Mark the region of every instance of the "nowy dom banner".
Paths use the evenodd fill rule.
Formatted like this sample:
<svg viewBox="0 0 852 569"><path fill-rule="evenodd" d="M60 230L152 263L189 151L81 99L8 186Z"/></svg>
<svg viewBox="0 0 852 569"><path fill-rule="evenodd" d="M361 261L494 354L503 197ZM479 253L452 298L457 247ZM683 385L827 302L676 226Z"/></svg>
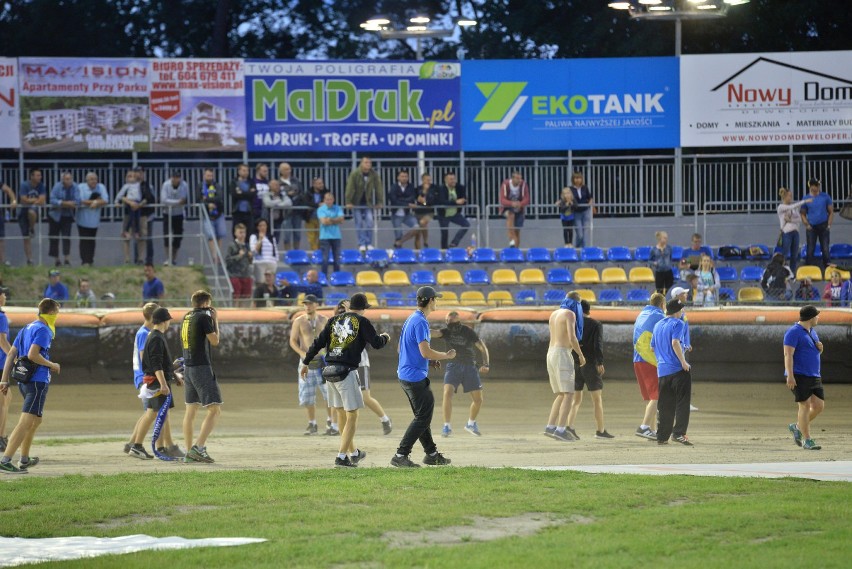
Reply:
<svg viewBox="0 0 852 569"><path fill-rule="evenodd" d="M840 52L814 52L685 56L681 58L681 140L684 147L852 143L852 51Z"/></svg>
<svg viewBox="0 0 852 569"><path fill-rule="evenodd" d="M0 58L0 148L19 148L21 140L19 126L20 122L19 113L19 96L17 76L17 59L9 58Z"/></svg>
<svg viewBox="0 0 852 569"><path fill-rule="evenodd" d="M252 151L412 151L417 150L448 151L460 149L460 66L457 62L305 61L246 61L246 112L248 123L248 149Z"/></svg>
<svg viewBox="0 0 852 569"><path fill-rule="evenodd" d="M676 58L632 58L622 59L549 60L543 61L519 60L463 61L462 92L464 103L462 111L464 149L475 151L670 148L678 145L679 122L678 64Z"/></svg>

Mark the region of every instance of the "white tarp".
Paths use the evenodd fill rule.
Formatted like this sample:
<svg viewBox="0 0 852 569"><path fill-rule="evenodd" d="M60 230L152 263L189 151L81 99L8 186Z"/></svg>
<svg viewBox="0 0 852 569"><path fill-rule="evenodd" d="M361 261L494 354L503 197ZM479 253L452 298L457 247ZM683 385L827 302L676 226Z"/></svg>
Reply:
<svg viewBox="0 0 852 569"><path fill-rule="evenodd" d="M11 58L0 58L0 148L20 148L20 120L19 113L17 69L17 59Z"/></svg>
<svg viewBox="0 0 852 569"><path fill-rule="evenodd" d="M0 537L0 567L6 567L32 563L85 558L107 555L127 554L147 550L159 550L182 549L201 547L222 547L242 545L267 541L259 538L221 538L187 539L179 537L158 538L139 534L114 538L103 538L84 536L78 537L44 538L37 539Z"/></svg>

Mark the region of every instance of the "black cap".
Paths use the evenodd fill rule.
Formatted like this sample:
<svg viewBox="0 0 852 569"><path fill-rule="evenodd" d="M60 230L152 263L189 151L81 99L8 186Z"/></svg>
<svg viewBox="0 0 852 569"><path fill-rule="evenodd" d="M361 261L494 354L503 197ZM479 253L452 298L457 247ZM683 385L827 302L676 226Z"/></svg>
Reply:
<svg viewBox="0 0 852 569"><path fill-rule="evenodd" d="M4 295L9 295L10 291L10 289L9 288L4 286L0 286L0 295L6 294Z"/></svg>
<svg viewBox="0 0 852 569"><path fill-rule="evenodd" d="M418 289L416 293L417 298L424 299L441 298L442 295L436 292L434 288L430 286L423 286Z"/></svg>
<svg viewBox="0 0 852 569"><path fill-rule="evenodd" d="M684 309L684 304L678 299L673 299L668 302L666 306L666 314L671 315L675 314L679 312Z"/></svg>
<svg viewBox="0 0 852 569"><path fill-rule="evenodd" d="M179 178L183 176L179 170L172 170L170 174L172 178L176 177Z"/></svg>
<svg viewBox="0 0 852 569"><path fill-rule="evenodd" d="M155 310L152 316L152 320L153 324L160 324L173 319L169 312L167 308L161 307Z"/></svg>
<svg viewBox="0 0 852 569"><path fill-rule="evenodd" d="M820 312L814 305L808 305L801 308L799 315L800 316L799 320L803 322L810 320L820 314Z"/></svg>
<svg viewBox="0 0 852 569"><path fill-rule="evenodd" d="M350 304L349 309L354 311L359 310L364 310L372 307L368 302L366 294L360 293L354 293L350 299Z"/></svg>
<svg viewBox="0 0 852 569"><path fill-rule="evenodd" d="M808 182L808 185L811 186L818 186L821 184L819 179L815 178L816 177L811 177Z"/></svg>
<svg viewBox="0 0 852 569"><path fill-rule="evenodd" d="M309 303L319 304L319 299L313 294L308 294L302 299L302 304Z"/></svg>

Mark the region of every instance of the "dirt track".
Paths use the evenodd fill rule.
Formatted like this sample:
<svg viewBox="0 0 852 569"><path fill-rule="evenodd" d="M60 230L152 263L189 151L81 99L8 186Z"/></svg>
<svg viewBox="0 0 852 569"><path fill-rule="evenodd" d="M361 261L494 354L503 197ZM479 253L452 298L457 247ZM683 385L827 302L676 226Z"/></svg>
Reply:
<svg viewBox="0 0 852 569"><path fill-rule="evenodd" d="M772 462L852 459L852 434L849 427L852 414L852 385L828 385L826 411L818 418L813 434L824 450L808 453L794 446L785 426L795 418L795 403L783 384L698 383L694 387L693 403L700 409L692 414L689 435L696 446L688 448L672 444L662 447L633 435L644 408L635 382L612 381L605 385L604 400L608 431L617 437L612 440L595 440L591 401L587 396L575 426L582 440L572 443L559 442L541 435L553 397L546 380L519 382L485 380L485 404L478 420L483 436L478 439L463 430L469 397L460 393L455 397L454 435L446 439L436 436L440 450L460 466L538 466L588 464L707 463ZM32 451L43 461L30 475L97 474L184 469L293 469L332 466L339 438L322 436L304 437L305 413L297 405L296 383L233 385L223 381L224 408L222 418L207 448L217 462L212 465L190 465L133 459L122 453L122 446L141 410L131 386L66 385L59 379L51 387L43 423ZM393 434L382 437L379 421L369 410L362 410L356 444L369 453L362 466L386 466L411 416L401 389L392 380L374 381L373 395L382 403L395 424ZM79 436L84 441L49 446L39 444L39 439L59 439ZM22 398L15 392L8 429L15 425ZM440 384L437 399L433 430L439 433L442 422L440 408ZM182 402L173 410L178 443L183 410ZM83 442L102 438L121 438L113 442ZM423 458L417 447L411 458ZM175 388L180 401L181 388Z"/></svg>

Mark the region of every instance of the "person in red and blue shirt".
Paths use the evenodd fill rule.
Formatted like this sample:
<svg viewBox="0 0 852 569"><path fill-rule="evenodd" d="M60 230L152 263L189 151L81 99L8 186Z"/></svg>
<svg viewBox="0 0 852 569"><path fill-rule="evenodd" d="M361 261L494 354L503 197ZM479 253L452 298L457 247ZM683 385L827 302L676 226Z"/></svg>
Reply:
<svg viewBox="0 0 852 569"><path fill-rule="evenodd" d="M815 306L809 305L801 308L799 321L786 331L784 338L784 362L787 387L792 391L798 406L797 422L788 425L788 430L792 433L795 443L805 450L820 450L821 446L817 445L811 436L810 424L824 409L824 389L821 380L820 359L824 349L815 330L820 312Z"/></svg>

